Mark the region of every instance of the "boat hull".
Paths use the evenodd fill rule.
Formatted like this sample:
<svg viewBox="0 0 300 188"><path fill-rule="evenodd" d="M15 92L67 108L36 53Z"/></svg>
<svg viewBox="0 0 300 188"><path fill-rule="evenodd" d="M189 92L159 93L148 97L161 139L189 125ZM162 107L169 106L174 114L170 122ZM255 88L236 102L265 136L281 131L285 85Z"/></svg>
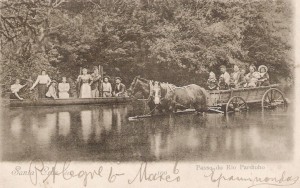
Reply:
<svg viewBox="0 0 300 188"><path fill-rule="evenodd" d="M64 99L45 99L33 101L31 100L17 100L11 99L13 100L7 100L3 101L3 102L5 106L14 107L18 107L37 106L56 106L75 105L98 105L100 104L107 105L122 104L131 102L131 98L129 97L109 97L107 98L90 98Z"/></svg>

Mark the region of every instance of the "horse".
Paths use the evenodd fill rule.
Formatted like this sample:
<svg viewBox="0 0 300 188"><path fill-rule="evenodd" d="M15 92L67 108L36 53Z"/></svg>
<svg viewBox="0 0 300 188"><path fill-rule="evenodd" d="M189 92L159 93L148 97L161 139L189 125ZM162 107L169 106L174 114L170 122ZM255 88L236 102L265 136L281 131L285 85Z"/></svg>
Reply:
<svg viewBox="0 0 300 188"><path fill-rule="evenodd" d="M151 114L153 114L155 110L156 109L162 112L163 110L167 111L169 108L161 103L161 100L166 96L169 91L176 87L175 85L171 84L148 80L139 76L136 76L130 86L128 90L127 90L129 95L135 97L136 99L138 94L140 97L147 100L147 103L150 109Z"/></svg>
<svg viewBox="0 0 300 188"><path fill-rule="evenodd" d="M170 91L164 98L165 102L171 111L176 112L178 108L179 109L184 109L193 108L198 112L206 112L208 108L207 109L207 104L209 99L209 95L205 89L195 84L191 84L186 86L181 87L177 87Z"/></svg>

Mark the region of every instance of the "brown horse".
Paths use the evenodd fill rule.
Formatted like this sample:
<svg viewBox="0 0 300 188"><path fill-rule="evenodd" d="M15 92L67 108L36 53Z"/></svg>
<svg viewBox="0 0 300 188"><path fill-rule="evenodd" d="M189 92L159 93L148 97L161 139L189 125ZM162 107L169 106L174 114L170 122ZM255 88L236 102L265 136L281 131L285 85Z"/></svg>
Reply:
<svg viewBox="0 0 300 188"><path fill-rule="evenodd" d="M191 84L183 87L177 87L172 90L166 95L164 99L164 103L168 106L169 106L169 109L176 113L177 109L184 109L193 108L198 112L203 112L207 111L207 104L209 95L208 94L205 89L195 84Z"/></svg>
<svg viewBox="0 0 300 188"><path fill-rule="evenodd" d="M154 110L157 109L161 112L164 110L168 110L169 109L167 106L163 106L162 103L156 101L158 93L159 93L160 102L166 95L170 91L177 86L168 83L164 83L158 82L159 90L160 91L154 90L154 81L148 80L139 76L136 76L130 86L128 90L127 90L129 95L136 98L141 98L146 99L151 112L152 113L154 113Z"/></svg>

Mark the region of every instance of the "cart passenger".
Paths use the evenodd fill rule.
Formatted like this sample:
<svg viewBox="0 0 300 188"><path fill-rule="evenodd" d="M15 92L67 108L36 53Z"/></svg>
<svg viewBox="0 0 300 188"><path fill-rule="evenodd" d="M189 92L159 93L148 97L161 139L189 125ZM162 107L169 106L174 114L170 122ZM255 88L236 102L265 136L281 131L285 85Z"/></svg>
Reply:
<svg viewBox="0 0 300 188"><path fill-rule="evenodd" d="M219 78L223 77L224 80L228 87L230 83L230 76L228 72L227 73L226 68L223 64L221 67L220 65L220 70L222 74L221 74Z"/></svg>
<svg viewBox="0 0 300 188"><path fill-rule="evenodd" d="M121 82L122 79L120 77L116 77L116 84L114 88L113 95L116 97L125 97L126 91L126 86L122 83Z"/></svg>
<svg viewBox="0 0 300 188"><path fill-rule="evenodd" d="M246 81L245 76L245 72L246 72L244 68L240 70L240 74L238 84L237 82L236 88L240 88L244 87L247 82Z"/></svg>
<svg viewBox="0 0 300 188"><path fill-rule="evenodd" d="M108 76L104 76L104 81L103 79L102 87L103 97L111 97L112 95L112 87L110 81L109 83L109 78Z"/></svg>
<svg viewBox="0 0 300 188"><path fill-rule="evenodd" d="M217 82L217 80L214 72L210 72L209 75L209 77L207 81L207 86L209 90L216 90L218 85Z"/></svg>
<svg viewBox="0 0 300 188"><path fill-rule="evenodd" d="M241 73L239 68L238 65L234 65L234 71L231 75L230 79L230 83L229 87L232 88L238 88L238 82L240 81L240 77Z"/></svg>
<svg viewBox="0 0 300 188"><path fill-rule="evenodd" d="M10 99L16 99L23 100L23 98L19 96L18 92L24 87L27 85L25 84L26 85L22 85L21 86L20 81L19 79L16 79L15 84L11 85L11 92Z"/></svg>
<svg viewBox="0 0 300 188"><path fill-rule="evenodd" d="M256 71L256 67L254 65L250 65L249 70L250 72L245 76L246 82L246 87L256 87L257 85L258 79L260 76L260 74Z"/></svg>
<svg viewBox="0 0 300 188"><path fill-rule="evenodd" d="M51 81L50 77L47 75L45 70L42 70L41 75L38 75L38 76L35 82L30 89L30 90L34 89L35 86L38 85L38 98L40 98L41 99L46 97L47 89Z"/></svg>
<svg viewBox="0 0 300 188"><path fill-rule="evenodd" d="M224 77L222 74L219 79L218 86L218 90L227 90L229 86L228 85L225 81Z"/></svg>
<svg viewBox="0 0 300 188"><path fill-rule="evenodd" d="M96 66L94 67L94 71L91 75L91 78L92 80L90 84L91 86L91 92L92 98L96 98L100 96L99 87L99 86L101 83L101 75L99 73L98 67Z"/></svg>
<svg viewBox="0 0 300 188"><path fill-rule="evenodd" d="M258 70L260 73L260 78L258 80L258 85L261 86L266 86L270 85L269 79L269 75L267 71L268 71L268 68L264 65L260 65L262 66L259 66Z"/></svg>
<svg viewBox="0 0 300 188"><path fill-rule="evenodd" d="M57 99L57 82L54 80L53 80L50 85L46 94L47 99L48 98Z"/></svg>
<svg viewBox="0 0 300 188"><path fill-rule="evenodd" d="M158 81L154 81L152 89L153 90L149 92L151 92L151 96L153 97L153 101L155 105L157 105L161 103L161 87L159 82Z"/></svg>
<svg viewBox="0 0 300 188"><path fill-rule="evenodd" d="M66 77L62 77L62 83L59 83L58 86L59 94L59 98L69 98L69 93L68 93L70 89L70 85L71 84L67 83L67 81Z"/></svg>

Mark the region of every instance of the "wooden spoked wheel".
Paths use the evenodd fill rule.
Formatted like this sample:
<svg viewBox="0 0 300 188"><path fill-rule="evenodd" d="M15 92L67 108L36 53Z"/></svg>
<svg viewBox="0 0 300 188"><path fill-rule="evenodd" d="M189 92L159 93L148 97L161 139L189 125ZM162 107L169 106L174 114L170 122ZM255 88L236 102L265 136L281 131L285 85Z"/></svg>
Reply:
<svg viewBox="0 0 300 188"><path fill-rule="evenodd" d="M279 107L287 108L287 102L285 98L283 93L279 90L275 88L272 88L268 90L264 93L262 100L262 109L273 109Z"/></svg>
<svg viewBox="0 0 300 188"><path fill-rule="evenodd" d="M246 111L248 110L248 106L246 102L242 97L235 96L231 98L230 99L227 103L226 105L225 114L237 112L241 112Z"/></svg>

